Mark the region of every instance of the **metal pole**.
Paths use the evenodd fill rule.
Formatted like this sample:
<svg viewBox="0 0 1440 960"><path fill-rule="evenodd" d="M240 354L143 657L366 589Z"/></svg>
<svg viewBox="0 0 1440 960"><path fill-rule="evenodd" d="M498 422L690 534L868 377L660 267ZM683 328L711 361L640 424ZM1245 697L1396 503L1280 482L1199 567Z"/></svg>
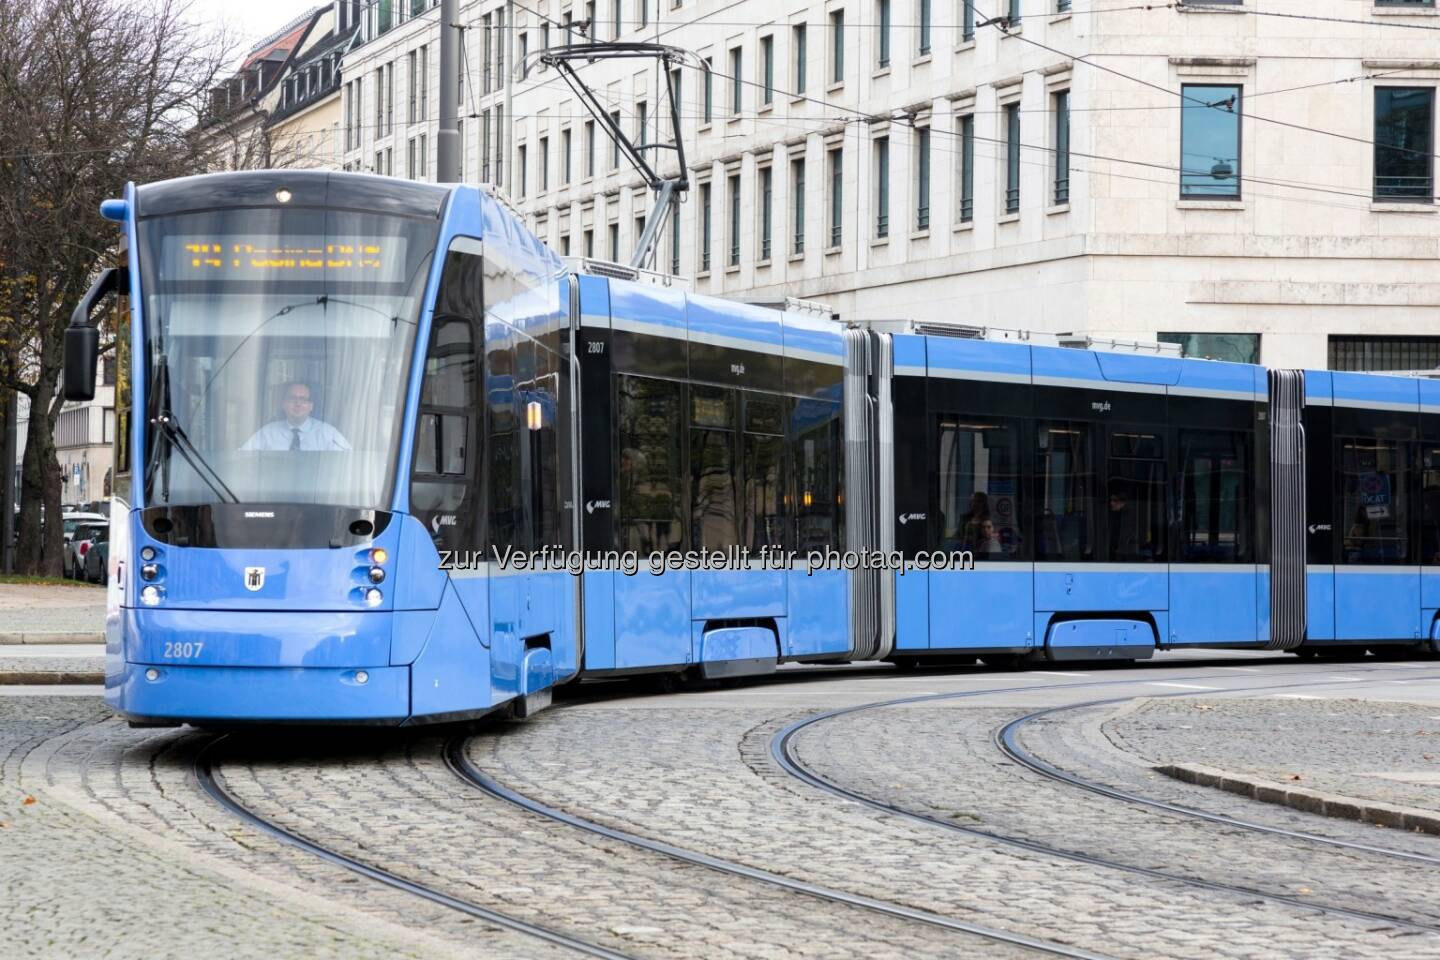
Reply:
<svg viewBox="0 0 1440 960"><path fill-rule="evenodd" d="M459 88L461 67L459 51L458 0L441 0L440 47L440 92L439 105L440 113L437 143L437 183L457 183L463 178L460 167L459 112Z"/></svg>

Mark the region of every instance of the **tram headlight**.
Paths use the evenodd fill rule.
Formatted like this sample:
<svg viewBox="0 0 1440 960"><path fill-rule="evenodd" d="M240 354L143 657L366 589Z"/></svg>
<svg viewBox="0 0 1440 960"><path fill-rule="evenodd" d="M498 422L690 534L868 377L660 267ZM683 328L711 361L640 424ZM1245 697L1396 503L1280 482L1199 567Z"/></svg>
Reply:
<svg viewBox="0 0 1440 960"><path fill-rule="evenodd" d="M375 548L370 551L370 558L372 563L376 565L381 565L387 562L388 558L388 552L383 548Z"/></svg>
<svg viewBox="0 0 1440 960"><path fill-rule="evenodd" d="M292 192L286 188L282 187L276 191L275 198L279 203L284 204L289 203L293 197Z"/></svg>
<svg viewBox="0 0 1440 960"><path fill-rule="evenodd" d="M377 566L369 568L368 575L369 579L372 583L377 584L382 583L385 578L385 571L381 568Z"/></svg>
<svg viewBox="0 0 1440 960"><path fill-rule="evenodd" d="M375 587L372 587L365 591L364 598L367 606L374 607L379 605L383 600L383 594L381 590Z"/></svg>
<svg viewBox="0 0 1440 960"><path fill-rule="evenodd" d="M367 671L363 670L357 670L354 676L356 684L363 685L368 683L369 676Z"/></svg>
<svg viewBox="0 0 1440 960"><path fill-rule="evenodd" d="M154 547L147 545L141 549L140 556L143 561L149 562L155 560L157 556L157 552Z"/></svg>
<svg viewBox="0 0 1440 960"><path fill-rule="evenodd" d="M147 581L152 581L157 578L159 571L158 565L151 563L145 563L141 568L141 577Z"/></svg>
<svg viewBox="0 0 1440 960"><path fill-rule="evenodd" d="M140 595L141 602L148 606L154 606L160 603L162 596L160 588L154 585L148 585L143 588Z"/></svg>

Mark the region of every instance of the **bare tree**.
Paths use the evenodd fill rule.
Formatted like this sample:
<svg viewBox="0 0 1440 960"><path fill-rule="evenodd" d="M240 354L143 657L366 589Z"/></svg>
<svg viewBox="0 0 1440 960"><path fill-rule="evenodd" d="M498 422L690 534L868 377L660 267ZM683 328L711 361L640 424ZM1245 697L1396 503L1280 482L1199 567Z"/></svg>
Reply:
<svg viewBox="0 0 1440 960"><path fill-rule="evenodd" d="M31 407L20 488L22 506L16 562L18 572L59 575L64 535L60 518L61 476L53 436L62 401L58 383L63 364L63 332L70 314L96 273L114 253L118 232L97 214L101 200L118 195L127 181L151 181L204 171L205 161L195 123L228 53L224 37L186 21L184 4L175 0L0 0L0 165L0 385L28 394ZM41 527L41 506L51 522Z"/></svg>

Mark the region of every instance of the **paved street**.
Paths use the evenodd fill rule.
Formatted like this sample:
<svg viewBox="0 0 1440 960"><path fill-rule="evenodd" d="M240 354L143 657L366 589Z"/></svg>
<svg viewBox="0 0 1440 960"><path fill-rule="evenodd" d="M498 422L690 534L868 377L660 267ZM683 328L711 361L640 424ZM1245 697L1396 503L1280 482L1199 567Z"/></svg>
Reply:
<svg viewBox="0 0 1440 960"><path fill-rule="evenodd" d="M462 747L473 765L503 786L572 816L839 894L1108 957L1426 957L1440 952L1440 933L1427 892L1440 839L1313 815L1158 776L1154 764L1189 761L1436 807L1429 731L1440 728L1440 663L1366 661L1336 671L1286 658L1247 655L1222 661L1188 654L1134 667L1001 673L972 669L899 673L887 667L784 670L774 681L657 696L632 683L593 684L534 719L469 730ZM230 956L563 956L568 950L369 880L255 831L200 790L194 763L212 736L189 730L133 730L110 717L91 689L64 696L59 687L0 697L0 836L7 837L0 925L16 956L189 957L208 951ZM463 732L439 727L416 732L238 733L213 749L222 783L246 809L333 851L489 910L633 957L1031 956L1035 950L690 864L524 811L461 780L445 762L445 745ZM1119 801L1044 778L1002 754L995 731L1034 710L1119 699L1037 717L1017 734L1025 752L1088 781L1311 838L1233 828ZM771 755L778 732L819 712L918 696L927 701L848 712L800 729L790 746L809 773L892 809L886 812L823 792L783 771Z"/></svg>

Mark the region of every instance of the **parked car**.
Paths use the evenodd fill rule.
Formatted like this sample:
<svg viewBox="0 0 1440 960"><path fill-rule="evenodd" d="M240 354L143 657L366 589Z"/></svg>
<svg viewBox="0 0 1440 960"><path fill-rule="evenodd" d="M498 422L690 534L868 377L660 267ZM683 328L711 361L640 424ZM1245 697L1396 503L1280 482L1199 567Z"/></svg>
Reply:
<svg viewBox="0 0 1440 960"><path fill-rule="evenodd" d="M91 545L95 531L103 527L108 527L108 523L102 523L94 521L79 522L73 527L64 546L63 563L63 572L65 576L77 580L82 579L85 568L85 557Z"/></svg>
<svg viewBox="0 0 1440 960"><path fill-rule="evenodd" d="M64 527L64 537L66 542L69 543L78 524L91 524L108 523L109 517L103 514L91 512L70 512L62 515Z"/></svg>
<svg viewBox="0 0 1440 960"><path fill-rule="evenodd" d="M108 578L108 541L109 527L107 523L105 526L92 528L90 544L85 553L84 564L84 579L90 582L105 584Z"/></svg>

